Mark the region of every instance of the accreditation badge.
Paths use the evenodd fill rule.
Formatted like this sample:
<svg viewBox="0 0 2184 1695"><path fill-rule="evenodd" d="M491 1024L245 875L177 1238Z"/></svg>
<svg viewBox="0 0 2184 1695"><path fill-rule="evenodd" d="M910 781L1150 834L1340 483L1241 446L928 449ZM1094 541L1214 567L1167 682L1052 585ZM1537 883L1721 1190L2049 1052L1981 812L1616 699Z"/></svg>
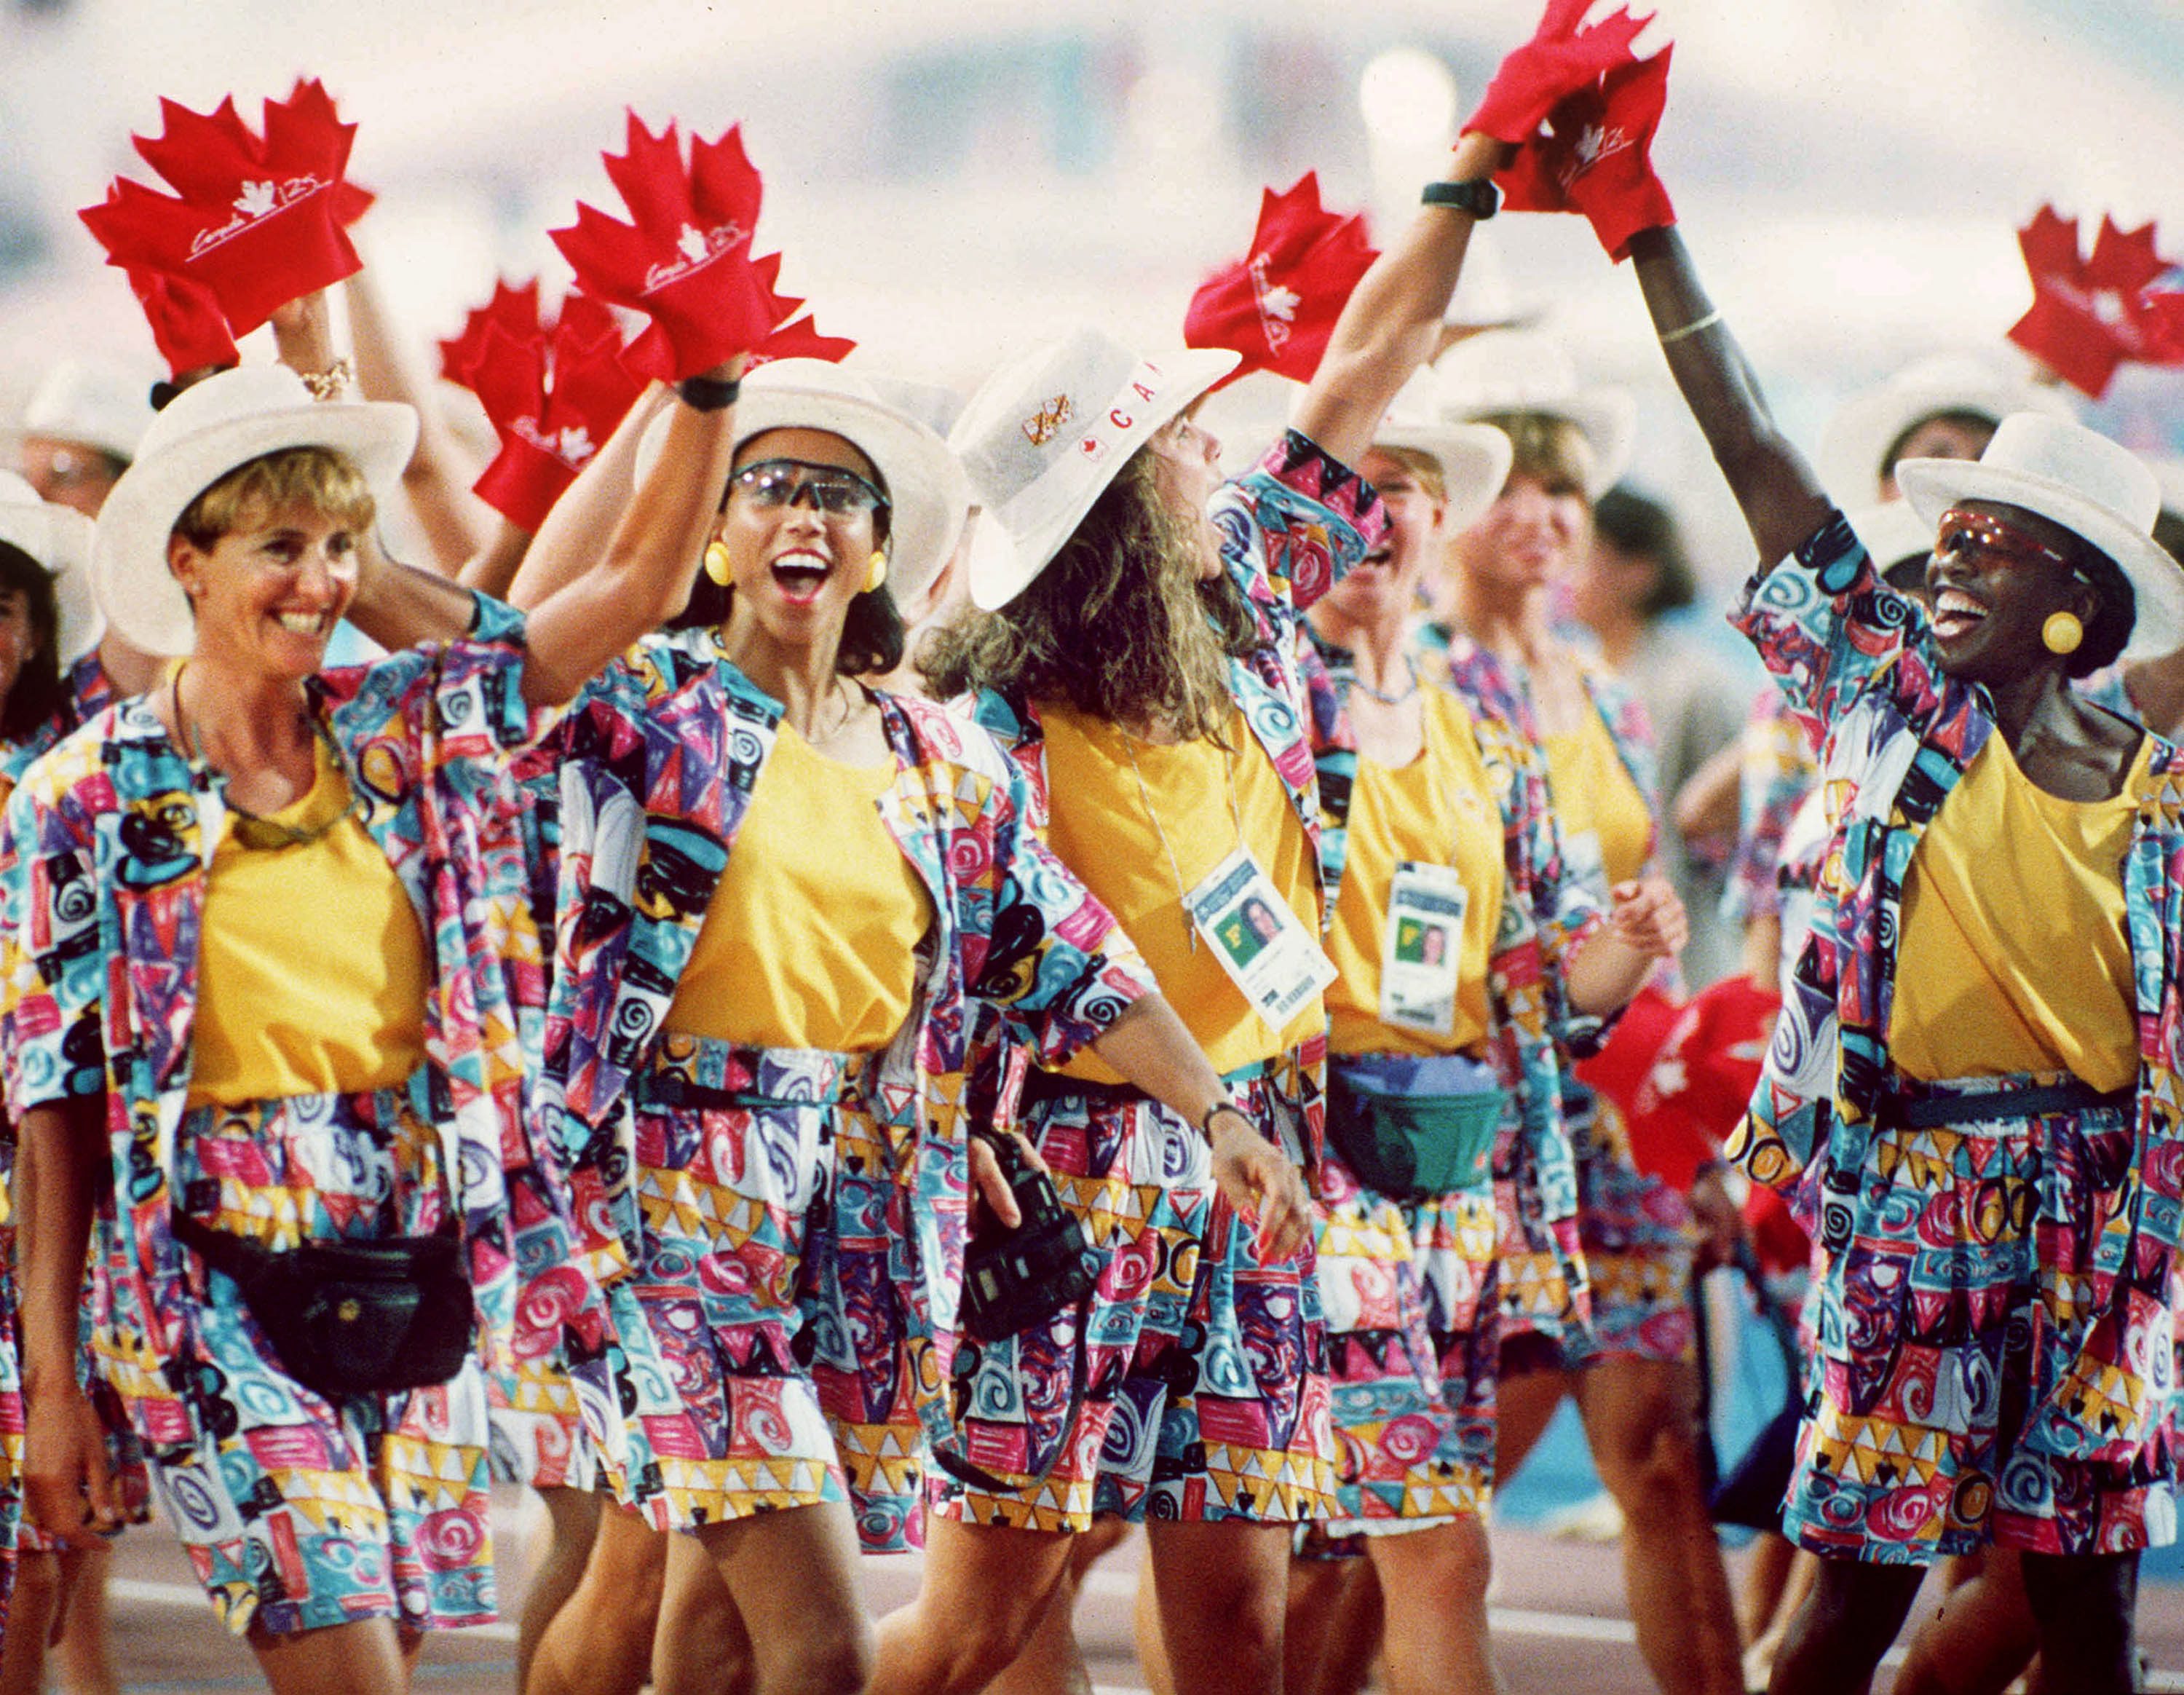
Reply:
<svg viewBox="0 0 2184 1695"><path fill-rule="evenodd" d="M1458 873L1451 867L1404 861L1397 863L1390 883L1381 959L1379 1018L1385 1025L1445 1038L1453 1034L1468 893Z"/></svg>
<svg viewBox="0 0 2184 1695"><path fill-rule="evenodd" d="M1598 905L1606 907L1610 898L1600 836L1596 831L1564 831L1561 836L1563 877L1583 886Z"/></svg>
<svg viewBox="0 0 2184 1695"><path fill-rule="evenodd" d="M1246 849L1240 846L1184 896L1186 912L1227 974L1269 1028L1279 1032L1338 976L1334 967Z"/></svg>

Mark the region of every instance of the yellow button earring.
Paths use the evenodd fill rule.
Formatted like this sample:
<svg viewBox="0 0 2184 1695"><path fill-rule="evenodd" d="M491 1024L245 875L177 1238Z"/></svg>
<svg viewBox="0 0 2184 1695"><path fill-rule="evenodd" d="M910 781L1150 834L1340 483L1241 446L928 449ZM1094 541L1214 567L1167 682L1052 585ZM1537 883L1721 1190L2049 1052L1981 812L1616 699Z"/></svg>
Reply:
<svg viewBox="0 0 2184 1695"><path fill-rule="evenodd" d="M732 577L730 554L723 541L716 539L706 545L703 555L705 574L716 584L726 587L731 583Z"/></svg>
<svg viewBox="0 0 2184 1695"><path fill-rule="evenodd" d="M877 592L885 583L888 576L888 557L884 549L875 549L870 556L868 575L864 588L865 593Z"/></svg>
<svg viewBox="0 0 2184 1695"><path fill-rule="evenodd" d="M2081 644L2085 632L2081 620L2072 612L2063 611L2049 616L2043 623L2042 633L2043 645L2056 656L2066 656L2075 652Z"/></svg>

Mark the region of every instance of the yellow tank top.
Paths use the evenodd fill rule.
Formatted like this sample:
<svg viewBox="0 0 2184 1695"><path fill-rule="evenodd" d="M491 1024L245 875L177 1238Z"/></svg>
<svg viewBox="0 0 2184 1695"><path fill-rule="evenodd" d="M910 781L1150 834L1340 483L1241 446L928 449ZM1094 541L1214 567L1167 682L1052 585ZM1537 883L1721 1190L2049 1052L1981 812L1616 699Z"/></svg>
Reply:
<svg viewBox="0 0 2184 1695"><path fill-rule="evenodd" d="M247 848L236 836L233 817L214 852L202 921L189 1104L228 1106L298 1095L365 1090L395 1086L410 1075L424 1058L424 1018L429 973L424 932L407 893L382 851L350 809L351 787L333 750L320 741L313 788L270 818L303 831L338 820L314 841L275 849Z"/></svg>
<svg viewBox="0 0 2184 1695"><path fill-rule="evenodd" d="M1243 841L1311 936L1320 935L1320 896L1304 830L1274 769L1238 711L1224 731L1229 750L1203 741L1156 745L1064 706L1042 705L1053 850L1114 913L1144 955L1162 990L1219 1071L1225 1073L1281 1054L1324 1025L1323 1001L1315 995L1280 1033L1271 1029L1233 984L1190 924L1182 898L1236 849L1241 816ZM1106 1083L1121 1083L1120 1075L1087 1050L1063 1068L1067 1075Z"/></svg>
<svg viewBox="0 0 2184 1695"><path fill-rule="evenodd" d="M1624 767L1601 713L1588 704L1579 730L1544 739L1550 790L1565 854L1565 873L1585 880L1597 899L1605 901L1607 890L1639 875L1646 865L1653 824L1647 802Z"/></svg>
<svg viewBox="0 0 2184 1695"><path fill-rule="evenodd" d="M894 780L895 766L853 767L827 760L784 722L760 773L724 873L713 894L666 1020L669 1031L757 1045L867 1053L887 1045L910 1013L916 982L915 950L933 921L930 895L876 810L878 799Z"/></svg>
<svg viewBox="0 0 2184 1695"><path fill-rule="evenodd" d="M1506 883L1502 822L1467 711L1453 694L1429 689L1425 694L1425 747L1421 756L1399 769L1359 758L1348 817L1346 860L1327 949L1340 975L1327 992L1332 1051L1340 1054L1393 1052L1423 1055L1465 1051L1482 1043L1489 1027L1488 962L1499 923ZM1379 1014L1384 934L1394 869L1400 861L1452 866L1467 891L1453 1031L1447 1038L1382 1023Z"/></svg>
<svg viewBox="0 0 2184 1695"><path fill-rule="evenodd" d="M1988 738L1925 830L1905 878L1902 928L1888 1039L1895 1065L1919 1080L2068 1071L2103 1092L2131 1086L2139 1067L2136 1006L2120 870L2145 782L2153 740L2143 741L2120 793L2109 800L2078 803L2051 796L2023 775L1998 731Z"/></svg>

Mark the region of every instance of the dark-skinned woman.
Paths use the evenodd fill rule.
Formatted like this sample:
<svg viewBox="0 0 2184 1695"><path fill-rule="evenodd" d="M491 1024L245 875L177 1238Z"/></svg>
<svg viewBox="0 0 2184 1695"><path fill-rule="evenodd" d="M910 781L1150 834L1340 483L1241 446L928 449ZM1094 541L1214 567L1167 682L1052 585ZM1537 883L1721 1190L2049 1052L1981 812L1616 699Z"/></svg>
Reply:
<svg viewBox="0 0 2184 1695"><path fill-rule="evenodd" d="M1978 462L1904 461L1897 480L1936 532L1927 611L1884 583L1871 556L1774 424L1676 232L1640 233L1631 255L1668 361L1741 508L1763 561L1736 618L1823 748L1825 777L1848 785L1766 1072L1730 1149L1757 1180L1798 1193L1819 1252L1817 1358L1786 1516L1792 1536L1824 1556L1822 1573L1774 1666L1775 1695L1860 1688L1902 1624L1929 1562L1991 1545L2019 1549L2049 1685L2100 1695L2133 1687L2132 1616L2138 1549L2173 1537L2171 1273L2180 1227L2177 1080L2184 1028L2184 897L2176 748L2083 701L2070 683L2120 652L2165 652L2184 634L2184 572L2151 540L2159 487L2133 455L2081 426L2032 413L2005 418Z"/></svg>

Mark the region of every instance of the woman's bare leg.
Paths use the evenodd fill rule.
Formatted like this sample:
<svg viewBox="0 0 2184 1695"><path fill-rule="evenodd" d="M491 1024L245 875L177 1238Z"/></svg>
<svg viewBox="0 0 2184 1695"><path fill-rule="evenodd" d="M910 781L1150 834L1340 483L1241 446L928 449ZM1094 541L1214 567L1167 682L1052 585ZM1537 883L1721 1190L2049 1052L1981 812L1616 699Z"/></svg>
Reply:
<svg viewBox="0 0 2184 1695"><path fill-rule="evenodd" d="M47 1642L60 1607L64 1585L60 1556L52 1553L25 1553L19 1556L15 1584L4 1632L0 1632L0 1695L40 1695L44 1687Z"/></svg>
<svg viewBox="0 0 2184 1695"><path fill-rule="evenodd" d="M601 1516L599 1497L591 1492L567 1487L550 1487L536 1491L546 1510L549 1535L525 1595L516 1645L517 1688L527 1688L531 1668L540 1639L555 1615L577 1592L589 1558Z"/></svg>
<svg viewBox="0 0 2184 1695"><path fill-rule="evenodd" d="M1564 1397L1574 1386L1571 1374L1557 1370L1530 1371L1502 1377L1496 1385L1495 1477L1505 1480L1514 1476L1546 1430Z"/></svg>
<svg viewBox="0 0 2184 1695"><path fill-rule="evenodd" d="M1688 1363L1613 1358L1579 1372L1575 1394L1596 1469L1623 1512L1626 1593L1641 1653L1658 1684L1671 1695L1743 1695L1741 1648L1726 1572L1701 1486L1697 1450L1698 1386L1696 1368Z"/></svg>
<svg viewBox="0 0 2184 1695"><path fill-rule="evenodd" d="M96 1548L66 1551L60 1555L64 1590L58 1636L52 1646L58 1684L69 1695L120 1695L120 1683L114 1661L108 1587L112 1560L111 1545L103 1544Z"/></svg>
<svg viewBox="0 0 2184 1695"><path fill-rule="evenodd" d="M589 1556L574 1592L552 1616L540 1635L524 1687L526 1695L635 1695L649 1676L656 1624L660 1613L668 1546L667 1535L654 1530L638 1513L609 1501L602 1505Z"/></svg>
<svg viewBox="0 0 2184 1695"><path fill-rule="evenodd" d="M747 1695L756 1675L751 1643L742 1617L704 1545L693 1536L662 1536L666 1548L665 1591L653 1642L651 1681L654 1695Z"/></svg>
<svg viewBox="0 0 2184 1695"><path fill-rule="evenodd" d="M1881 1564L1839 1557L1819 1558L1814 1587L1797 1614L1775 1661L1769 1687L1769 1695L1857 1695L1869 1686L1874 1670L1900 1631L1926 1573L1924 1566Z"/></svg>
<svg viewBox="0 0 2184 1695"><path fill-rule="evenodd" d="M1067 1533L964 1524L934 1514L928 1517L926 1555L917 1599L881 1620L872 1695L971 1695L1006 1670L1025 1648L1067 1579L1073 1537Z"/></svg>
<svg viewBox="0 0 2184 1695"><path fill-rule="evenodd" d="M1500 1695L1502 1686L1493 1664L1489 1640L1486 1595L1491 1573L1490 1549L1483 1518L1466 1517L1445 1525L1401 1535L1370 1537L1366 1544L1384 1598L1384 1672L1390 1695Z"/></svg>
<svg viewBox="0 0 2184 1695"><path fill-rule="evenodd" d="M851 1510L845 1503L837 1502L761 1514L704 1526L695 1532L727 1587L750 1645L755 1695L852 1695L865 1689L874 1664L873 1631L855 1585L858 1545Z"/></svg>
<svg viewBox="0 0 2184 1695"><path fill-rule="evenodd" d="M2039 1630L2025 1590L2021 1562L2014 1551L1997 1549L1989 1553L1982 1569L1948 1590L1939 1609L1915 1634L1892 1688L1892 1695L1999 1695L2026 1669L2039 1648Z"/></svg>
<svg viewBox="0 0 2184 1695"><path fill-rule="evenodd" d="M417 1639L405 1642L393 1620L380 1618L277 1636L253 1631L248 1642L275 1695L407 1695Z"/></svg>
<svg viewBox="0 0 2184 1695"><path fill-rule="evenodd" d="M1167 1662L1178 1695L1271 1695L1282 1688L1283 1637L1293 1526L1230 1520L1193 1523L1157 1522L1147 1524L1150 1567Z"/></svg>
<svg viewBox="0 0 2184 1695"><path fill-rule="evenodd" d="M1092 1681L1076 1636L1075 1607L1084 1581L1095 1564L1125 1540L1130 1526L1118 1517L1097 1519L1089 1530L1073 1535L1065 1574L1026 1646L1007 1669L989 1683L986 1695L1090 1695Z"/></svg>

